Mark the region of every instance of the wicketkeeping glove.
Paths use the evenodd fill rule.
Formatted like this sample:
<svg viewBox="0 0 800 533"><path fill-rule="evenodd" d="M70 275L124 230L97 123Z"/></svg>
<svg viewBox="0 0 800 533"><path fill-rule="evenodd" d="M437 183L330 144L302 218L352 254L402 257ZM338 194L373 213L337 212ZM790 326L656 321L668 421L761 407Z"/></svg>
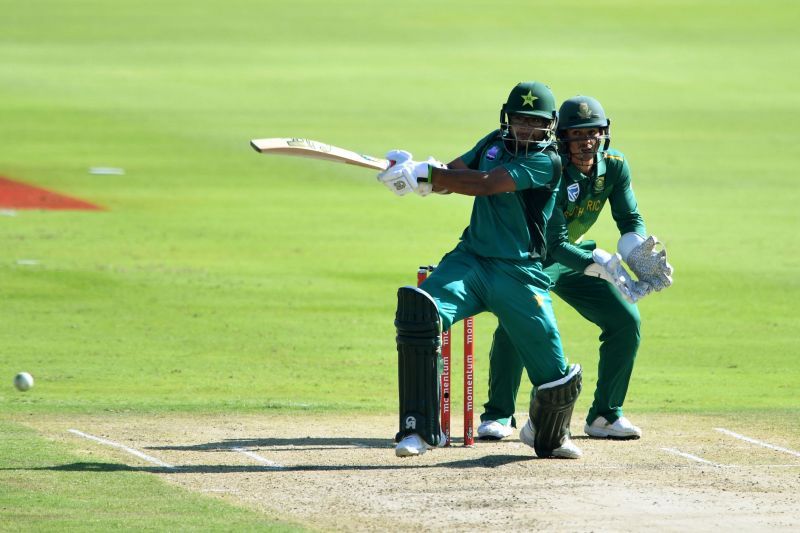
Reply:
<svg viewBox="0 0 800 533"><path fill-rule="evenodd" d="M661 244L655 236L650 236L646 239L634 233L627 233L620 238L618 245L618 249L622 257L640 281L644 281L652 286L653 290L659 291L672 285L673 267L668 263L666 249L662 247L661 251L655 251L656 245Z"/></svg>
<svg viewBox="0 0 800 533"><path fill-rule="evenodd" d="M594 263L584 270L584 275L602 278L613 285L629 303L634 303L648 294L652 291L652 287L648 283L641 281L634 281L631 276L625 269L621 261L621 256L618 254L613 254L601 249L594 249L592 255Z"/></svg>

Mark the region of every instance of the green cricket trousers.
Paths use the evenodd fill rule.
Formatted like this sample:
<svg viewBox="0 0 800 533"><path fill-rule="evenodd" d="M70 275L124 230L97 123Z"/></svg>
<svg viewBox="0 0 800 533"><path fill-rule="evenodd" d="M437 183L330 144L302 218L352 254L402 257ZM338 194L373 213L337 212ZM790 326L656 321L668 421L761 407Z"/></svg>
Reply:
<svg viewBox="0 0 800 533"><path fill-rule="evenodd" d="M497 317L507 335L505 341L516 364L516 387L519 387L522 368L526 369L530 380L536 386L565 377L567 366L552 308L552 302L547 289L550 282L538 261L514 261L478 256L461 249L457 248L445 256L431 275L422 283L421 288L433 297L437 304L444 331L450 329L451 325L465 318L488 310Z"/></svg>
<svg viewBox="0 0 800 533"><path fill-rule="evenodd" d="M586 420L589 425L600 415L612 423L624 414L622 410L640 341L640 316L636 306L628 303L611 284L599 278L587 276L555 262L544 270L554 283L550 290L587 319L598 326L601 331L600 338L598 377L594 399ZM497 420L504 421L510 418L515 426L514 414L523 365L516 352L516 344L510 340L511 334L501 320L494 335L490 354L489 397L480 420Z"/></svg>

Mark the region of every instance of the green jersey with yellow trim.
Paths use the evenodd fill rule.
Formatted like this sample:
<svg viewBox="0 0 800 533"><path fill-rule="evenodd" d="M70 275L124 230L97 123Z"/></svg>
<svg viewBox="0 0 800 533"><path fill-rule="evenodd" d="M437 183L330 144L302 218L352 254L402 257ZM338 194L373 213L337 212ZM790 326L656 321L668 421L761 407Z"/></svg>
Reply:
<svg viewBox="0 0 800 533"><path fill-rule="evenodd" d="M469 151L459 158L471 169L487 172L499 166L503 166L516 184L516 191L475 197L470 222L461 237L460 248L478 256L515 260L543 259L545 252L545 228L553 210L561 174L561 161L554 149L548 149L524 156L516 156L507 151L500 130L496 130L483 138Z"/></svg>
<svg viewBox="0 0 800 533"><path fill-rule="evenodd" d="M591 176L584 175L573 165L564 159L564 169L552 219L548 227L547 237L549 254L547 263L557 262L575 270L581 272L593 262L590 252L574 246L597 220L606 203L610 203L612 215L621 234L633 232L646 237L644 221L639 213L637 203L632 189L630 170L624 155L615 149L597 153L594 171Z"/></svg>

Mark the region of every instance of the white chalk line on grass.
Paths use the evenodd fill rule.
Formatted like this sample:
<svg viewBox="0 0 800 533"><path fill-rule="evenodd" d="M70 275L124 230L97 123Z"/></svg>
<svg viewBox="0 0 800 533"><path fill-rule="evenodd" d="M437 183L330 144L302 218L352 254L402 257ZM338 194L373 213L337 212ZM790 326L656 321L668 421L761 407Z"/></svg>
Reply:
<svg viewBox="0 0 800 533"><path fill-rule="evenodd" d="M255 460L260 463L276 469L282 469L283 466L260 455L240 447L234 447L230 450L240 453L249 457Z"/></svg>
<svg viewBox="0 0 800 533"><path fill-rule="evenodd" d="M692 454L686 453L674 448L660 448L665 452L680 456L687 459L700 463L718 467L724 466L726 465L721 465Z"/></svg>
<svg viewBox="0 0 800 533"><path fill-rule="evenodd" d="M156 458L129 447L113 441L88 434L75 429L68 429L69 432L81 437L109 446L118 448L123 450L150 463L155 464L162 467L171 469L176 468L173 466Z"/></svg>
<svg viewBox="0 0 800 533"><path fill-rule="evenodd" d="M723 428L714 428L715 430L735 438L760 446L777 451L789 454L800 458L800 452L774 445L745 436Z"/></svg>

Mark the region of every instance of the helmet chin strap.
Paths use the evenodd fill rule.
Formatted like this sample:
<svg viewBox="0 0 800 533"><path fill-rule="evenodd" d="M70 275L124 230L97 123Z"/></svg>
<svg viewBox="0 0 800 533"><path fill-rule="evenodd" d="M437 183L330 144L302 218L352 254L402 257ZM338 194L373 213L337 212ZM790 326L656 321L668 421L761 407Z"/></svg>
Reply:
<svg viewBox="0 0 800 533"><path fill-rule="evenodd" d="M596 165L596 160L597 150L590 152L579 152L576 154L570 153L570 163L580 170L582 174L588 175ZM579 154L591 155L591 158L583 159L578 157Z"/></svg>
<svg viewBox="0 0 800 533"><path fill-rule="evenodd" d="M509 143L513 143L514 149L513 155L518 156L520 151L520 146L524 146L524 156L528 156L529 154L541 152L553 144L553 140L543 139L538 141L534 140L520 140L512 136L506 141ZM530 149L533 144L535 146L535 150Z"/></svg>

